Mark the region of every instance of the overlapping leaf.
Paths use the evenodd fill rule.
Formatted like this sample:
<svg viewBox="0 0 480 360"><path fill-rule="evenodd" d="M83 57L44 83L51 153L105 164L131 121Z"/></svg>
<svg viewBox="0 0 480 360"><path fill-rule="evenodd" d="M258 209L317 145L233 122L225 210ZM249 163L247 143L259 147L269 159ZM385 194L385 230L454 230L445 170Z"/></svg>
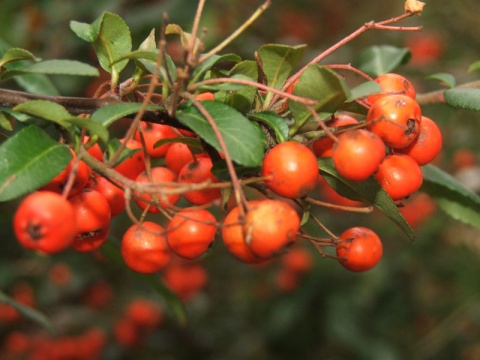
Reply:
<svg viewBox="0 0 480 360"><path fill-rule="evenodd" d="M202 104L213 119L219 130L225 142L228 151L232 159L237 163L246 166L258 166L262 161L265 144L265 140L261 131L258 126L250 121L239 112L225 104L217 101L203 101ZM211 125L198 109L189 102L179 108L176 115L179 121L194 131L204 140L220 152L224 152L223 151Z"/></svg>
<svg viewBox="0 0 480 360"><path fill-rule="evenodd" d="M70 161L72 157L71 153L67 147L57 142L37 126L31 125L23 129L7 140L0 147L0 201L6 201L23 195L33 191L46 184L66 167Z"/></svg>
<svg viewBox="0 0 480 360"><path fill-rule="evenodd" d="M363 200L373 205L400 227L411 240L414 240L415 234L410 226L399 211L395 203L375 179L371 177L364 181L360 182L355 182L349 181L340 176L334 167L331 158L318 159L320 171L325 180L341 195L354 200Z"/></svg>

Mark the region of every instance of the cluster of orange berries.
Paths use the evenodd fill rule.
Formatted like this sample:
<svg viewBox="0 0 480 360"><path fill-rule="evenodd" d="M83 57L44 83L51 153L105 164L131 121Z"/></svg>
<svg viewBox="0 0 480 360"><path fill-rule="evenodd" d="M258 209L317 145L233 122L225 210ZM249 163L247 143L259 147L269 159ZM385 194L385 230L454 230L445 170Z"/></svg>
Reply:
<svg viewBox="0 0 480 360"><path fill-rule="evenodd" d="M217 233L221 233L225 246L234 257L246 263L263 263L281 254L298 239L301 223L294 201L305 197L318 186L320 177L316 158L331 156L339 174L349 181L363 181L373 175L393 200L403 199L418 190L422 183L422 173L420 167L432 161L441 150L442 138L438 126L430 119L421 114L420 106L415 100L415 89L407 79L397 74L385 74L375 79L383 90L366 98L369 108L364 124L347 114L336 114L328 125L341 129L337 138L324 137L313 142L310 147L293 141L286 141L271 148L264 157L261 170L265 186L272 194L267 199L247 201L232 208L220 224L208 208L223 197L218 187L188 191L182 194L161 192L179 184L218 183L211 171L213 163L206 153L194 154L186 144L177 142L154 146L159 140L196 135L164 125L144 123L133 138L124 145L130 149L142 148L142 142L149 157L163 159L164 165L153 167L146 172L144 151L139 151L115 167L116 171L140 184L153 182L161 185L158 193L133 192L134 203L145 213L168 213L168 225L164 226L148 220L133 224L122 236L121 253L127 266L140 273L155 273L165 268L173 254L181 258L191 260L199 258L209 249ZM122 187L91 171L83 161L77 161L74 157L68 167L47 185L24 199L14 216L14 229L19 242L27 248L47 253L55 253L70 247L81 252L96 251L108 238L111 218L125 210L125 195ZM334 242L340 262L347 268L354 271L368 270L381 259L381 242L373 231L359 227L348 230ZM88 149L91 155L103 162L102 150L96 145ZM374 254L374 261L367 256L361 239L367 239ZM182 197L193 205L179 210L173 207ZM73 170L75 178L67 197L62 196Z"/></svg>

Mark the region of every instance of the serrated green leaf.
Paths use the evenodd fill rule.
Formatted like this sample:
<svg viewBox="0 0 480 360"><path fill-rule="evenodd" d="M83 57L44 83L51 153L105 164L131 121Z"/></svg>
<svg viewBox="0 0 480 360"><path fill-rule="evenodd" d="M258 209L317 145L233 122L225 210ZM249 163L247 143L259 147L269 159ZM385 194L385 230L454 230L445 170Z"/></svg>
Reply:
<svg viewBox="0 0 480 360"><path fill-rule="evenodd" d="M71 117L67 110L62 106L58 104L51 101L43 100L30 100L20 104L16 106L11 110L23 113L40 118L57 123L63 127L68 129L70 126L70 124L64 120Z"/></svg>
<svg viewBox="0 0 480 360"><path fill-rule="evenodd" d="M480 197L462 184L452 176L440 169L432 165L427 165L422 167L423 178L424 178L421 190L426 192L435 199L438 204L443 211L453 218L466 224L480 228Z"/></svg>
<svg viewBox="0 0 480 360"><path fill-rule="evenodd" d="M332 187L341 195L354 200L366 201L374 206L394 222L411 240L415 240L415 233L399 211L395 203L386 192L373 177L361 182L355 182L349 181L340 176L334 167L333 162L331 158L323 158L318 160L319 167L321 174L328 184Z"/></svg>
<svg viewBox="0 0 480 360"><path fill-rule="evenodd" d="M261 68L267 80L267 85L276 89L281 89L294 68L297 66L305 51L306 47L305 45L292 46L272 44L267 44L259 48L257 52L261 62ZM268 93L265 99L265 107L268 107L270 100L274 93Z"/></svg>
<svg viewBox="0 0 480 360"><path fill-rule="evenodd" d="M476 61L469 66L468 71L469 73L472 72L479 70L480 70L480 60L479 60L477 61Z"/></svg>
<svg viewBox="0 0 480 360"><path fill-rule="evenodd" d="M215 122L225 142L228 151L233 161L244 166L258 166L262 162L265 145L265 140L262 133L255 124L251 122L239 112L225 104L217 101L203 101L202 104ZM181 123L187 126L218 151L223 152L218 140L211 126L198 109L189 102L179 108L176 116Z"/></svg>
<svg viewBox="0 0 480 360"><path fill-rule="evenodd" d="M1 75L3 80L16 76L26 74L64 75L83 76L99 76L98 70L93 66L74 60L48 60L33 64L25 65L14 69L10 69Z"/></svg>
<svg viewBox="0 0 480 360"><path fill-rule="evenodd" d="M256 113L249 115L249 118L256 121L264 124L275 132L275 136L278 143L286 141L288 137L289 129L285 119L276 113L272 111L262 112Z"/></svg>
<svg viewBox="0 0 480 360"><path fill-rule="evenodd" d="M175 293L174 293L160 281L158 274L142 274L132 271L132 274L151 286L165 301L172 311L178 322L183 326L186 322L186 313L184 305ZM108 259L120 266L126 266L122 256L118 245L119 241L107 241L100 249L101 253Z"/></svg>
<svg viewBox="0 0 480 360"><path fill-rule="evenodd" d="M6 64L13 61L26 60L39 60L29 51L24 49L18 48L10 48L5 52L0 60L0 68L4 66Z"/></svg>
<svg viewBox="0 0 480 360"><path fill-rule="evenodd" d="M468 110L479 111L480 109L480 89L476 88L456 88L444 91L444 96L446 103L454 107Z"/></svg>
<svg viewBox="0 0 480 360"><path fill-rule="evenodd" d="M455 87L456 83L456 79L455 78L452 74L446 73L437 73L431 75L427 77L427 79L432 80L436 80L442 83L449 88L451 88Z"/></svg>
<svg viewBox="0 0 480 360"><path fill-rule="evenodd" d="M124 69L129 60L114 62L119 58L132 51L132 41L129 27L121 17L113 13L105 12L91 24L80 23L74 21L70 23L71 29L81 38L91 43L97 55L101 67L112 75L112 86L116 86L118 82L120 72Z"/></svg>
<svg viewBox="0 0 480 360"><path fill-rule="evenodd" d="M367 96L372 94L379 93L381 90L381 86L377 83L374 81L368 81L361 84L350 90L350 95L348 99L347 98L347 102L350 102Z"/></svg>
<svg viewBox="0 0 480 360"><path fill-rule="evenodd" d="M300 77L294 89L293 94L298 96L316 100L319 102L313 108L318 112L328 113L333 114L350 96L350 92L344 80L336 73L328 68L313 64L308 67ZM289 106L296 123L290 129L290 136L292 136L306 123L311 116L310 112L303 104L293 101L289 101Z"/></svg>
<svg viewBox="0 0 480 360"><path fill-rule="evenodd" d="M0 145L0 201L7 201L29 193L46 184L65 168L71 160L72 156L68 147L55 141L42 130L33 124L17 132L16 134Z"/></svg>
<svg viewBox="0 0 480 360"><path fill-rule="evenodd" d="M357 61L355 66L364 72L372 76L378 76L392 71L400 65L407 63L410 60L411 54L408 48L400 48L389 45L383 45L381 46L373 46L368 48L361 53Z"/></svg>
<svg viewBox="0 0 480 360"><path fill-rule="evenodd" d="M24 305L16 301L12 298L6 295L4 292L0 291L0 302L10 305L14 308L21 314L25 317L29 319L48 330L52 334L55 332L52 324L46 315L35 309Z"/></svg>

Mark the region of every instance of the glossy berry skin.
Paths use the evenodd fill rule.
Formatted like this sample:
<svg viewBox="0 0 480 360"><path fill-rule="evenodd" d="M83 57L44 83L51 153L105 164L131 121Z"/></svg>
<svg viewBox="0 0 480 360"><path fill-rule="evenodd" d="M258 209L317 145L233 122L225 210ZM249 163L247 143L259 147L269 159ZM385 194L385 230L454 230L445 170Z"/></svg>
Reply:
<svg viewBox="0 0 480 360"><path fill-rule="evenodd" d="M170 259L171 254L167 244L165 230L162 226L152 222L145 221L141 227L135 224L130 227L125 233L122 239L121 248L121 254L127 266L134 271L146 274L158 272L166 266Z"/></svg>
<svg viewBox="0 0 480 360"><path fill-rule="evenodd" d="M379 183L393 200L400 200L412 194L419 189L423 181L423 176L420 167L412 157L404 154L392 154L385 157L384 161L380 165L377 172L374 176Z"/></svg>
<svg viewBox="0 0 480 360"><path fill-rule="evenodd" d="M71 155L72 153L72 158L70 162L63 171L62 171L53 179L46 185L40 188L39 190L46 191L52 191L57 193L62 194L65 187L74 167L74 164L77 162L76 155L72 149L70 149ZM86 163L80 160L78 161L75 175L75 179L71 188L67 196L73 196L81 192L83 188L85 188L89 180L90 169Z"/></svg>
<svg viewBox="0 0 480 360"><path fill-rule="evenodd" d="M415 100L416 95L416 91L414 87L410 81L406 78L401 75L393 73L387 73L378 76L374 81L381 86L381 90L378 94L373 94L367 97L368 102L371 104L384 97L396 94L405 95Z"/></svg>
<svg viewBox="0 0 480 360"><path fill-rule="evenodd" d="M143 131L144 138L147 151L150 157L159 158L164 156L171 145L171 143L164 144L155 148L154 146L157 142L164 139L174 138L178 137L177 133L171 127L167 125L151 123L147 122L142 122L140 125ZM141 137L139 131L135 135L135 140L141 143Z"/></svg>
<svg viewBox="0 0 480 360"><path fill-rule="evenodd" d="M124 191L105 178L101 176L96 176L93 182L90 186L90 188L101 193L107 200L110 206L111 213L111 217L114 217L118 215L123 212L126 206L125 202Z"/></svg>
<svg viewBox="0 0 480 360"><path fill-rule="evenodd" d="M134 139L130 139L126 144L126 148L134 150L135 149L141 149L119 164L115 166L115 170L126 177L132 180L136 179L136 177L146 169L145 164L145 157L144 153L142 149L142 144ZM120 139L121 143L125 141L124 139Z"/></svg>
<svg viewBox="0 0 480 360"><path fill-rule="evenodd" d="M173 143L168 149L165 156L165 166L173 171L178 174L183 167L185 165L190 162L195 161L191 151L187 145L183 143L177 143ZM194 155L198 158L204 157L208 156L204 153Z"/></svg>
<svg viewBox="0 0 480 360"><path fill-rule="evenodd" d="M238 206L236 206L228 213L224 220L222 228L222 236L223 242L230 254L238 260L248 264L259 264L267 261L267 259L263 259L254 254L247 244L242 224L242 220ZM255 203L254 201L250 201L249 204Z"/></svg>
<svg viewBox="0 0 480 360"><path fill-rule="evenodd" d="M237 206L228 214L224 221L222 231L223 240L229 250L238 258L245 262L256 262L256 258L265 259L270 259L279 254L289 245L295 242L297 232L300 226L300 218L294 209L286 202L279 200L269 200L254 201L248 202L249 208L243 223L239 215L239 210ZM242 257L237 255L242 253Z"/></svg>
<svg viewBox="0 0 480 360"><path fill-rule="evenodd" d="M178 182L184 184L196 184L208 181L214 183L218 181L211 172L211 169L213 165L210 158L198 158L198 160L187 163L180 171L178 175ZM183 194L183 197L191 203L195 205L205 205L221 198L221 191L217 188L192 191Z"/></svg>
<svg viewBox="0 0 480 360"><path fill-rule="evenodd" d="M339 243L336 248L336 254L341 264L350 271L359 272L367 271L377 265L381 259L383 252L382 242L376 233L370 229L363 227L352 227L341 234L339 238Z"/></svg>
<svg viewBox="0 0 480 360"><path fill-rule="evenodd" d="M314 141L312 145L312 149L317 157L328 157L332 156L333 150L334 140L327 136ZM334 117L333 121L327 123L326 125L329 127L340 127L350 125L355 125L359 123L359 121L353 117L345 114L339 114Z"/></svg>
<svg viewBox="0 0 480 360"><path fill-rule="evenodd" d="M419 133L416 139L411 144L404 148L397 150L400 152L408 155L415 159L415 160L420 166L425 165L433 161L441 151L442 145L442 135L439 128L433 120L423 115Z"/></svg>
<svg viewBox="0 0 480 360"><path fill-rule="evenodd" d="M288 141L279 144L272 148L266 155L263 161L261 175L270 178L265 181L266 186L275 193L286 198L300 198L305 196L316 187L318 175L318 166L316 157L310 149L304 145L293 141Z"/></svg>
<svg viewBox="0 0 480 360"><path fill-rule="evenodd" d="M110 230L110 223L111 217L110 206L104 195L97 191L90 189L84 189L82 192L69 199L74 209L77 225L77 233L74 241L70 246L75 250L79 252L91 252L97 250L108 238Z"/></svg>
<svg viewBox="0 0 480 360"><path fill-rule="evenodd" d="M367 113L366 120L368 125L367 128L379 136L384 142L388 146L395 149L407 147L417 137L420 130L421 120L422 115L420 107L415 100L405 95L391 95L380 99L373 104Z"/></svg>
<svg viewBox="0 0 480 360"><path fill-rule="evenodd" d="M152 181L156 183L174 183L177 179L177 175L171 170L165 167L158 166L151 169ZM180 196L179 194L168 194L164 195L160 192L156 194L156 196L160 207L167 208L172 206L179 200ZM145 201L140 200L138 197L134 197L135 202L142 210L148 208L148 212L153 213L157 213L161 210L153 204L151 205ZM149 183L148 173L144 172L137 177L136 181L142 183ZM142 193L134 192L135 195L139 196L144 199L149 201L153 201L152 194L148 193ZM172 189L172 186L164 186L165 190Z"/></svg>
<svg viewBox="0 0 480 360"><path fill-rule="evenodd" d="M47 191L39 191L31 194L24 198L15 212L13 220L13 229L18 242L25 248L48 254L57 253L69 247L72 243L77 233L77 227L74 209L70 203L63 197L59 194Z"/></svg>
<svg viewBox="0 0 480 360"><path fill-rule="evenodd" d="M203 209L185 208L176 214L171 220L167 230L167 242L172 252L181 257L188 259L193 259L197 258L206 252L214 240L216 229L216 218L207 210Z"/></svg>
<svg viewBox="0 0 480 360"><path fill-rule="evenodd" d="M361 181L365 180L375 172L385 156L386 152L384 143L376 134L364 129L358 129L345 132L340 135L337 142L334 146L332 156L333 162L336 169L345 179L353 181Z"/></svg>

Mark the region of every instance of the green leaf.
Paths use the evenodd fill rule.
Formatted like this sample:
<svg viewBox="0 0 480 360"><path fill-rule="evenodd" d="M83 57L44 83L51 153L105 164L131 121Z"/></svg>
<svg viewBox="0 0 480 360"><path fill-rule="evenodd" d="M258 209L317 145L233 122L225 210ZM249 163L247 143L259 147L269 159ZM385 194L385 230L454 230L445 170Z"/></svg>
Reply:
<svg viewBox="0 0 480 360"><path fill-rule="evenodd" d="M446 103L454 107L468 110L479 111L480 109L480 89L476 88L456 88L454 89L447 90L444 92L444 96Z"/></svg>
<svg viewBox="0 0 480 360"><path fill-rule="evenodd" d="M346 100L349 102L362 98L367 97L367 96L372 94L379 93L381 90L381 86L377 83L374 81L368 81L359 85L352 89L349 98Z"/></svg>
<svg viewBox="0 0 480 360"><path fill-rule="evenodd" d="M121 142L116 138L114 139L113 139L107 144L105 161L108 162L117 152L121 145ZM121 154L117 157L116 161L112 166L114 167L131 157L138 152L143 150L141 148L131 149L124 147L124 148Z"/></svg>
<svg viewBox="0 0 480 360"><path fill-rule="evenodd" d="M6 64L13 61L26 60L38 60L32 53L27 50L19 48L10 48L5 52L0 60L0 68L4 66Z"/></svg>
<svg viewBox="0 0 480 360"><path fill-rule="evenodd" d="M452 176L438 168L432 165L427 165L422 167L423 178L424 178L421 190L425 191L436 200L441 209L453 218L466 224L480 228L480 197L462 184Z"/></svg>
<svg viewBox="0 0 480 360"><path fill-rule="evenodd" d="M400 48L388 45L383 45L381 46L373 46L368 48L361 53L355 66L364 72L372 76L378 76L392 71L400 65L405 64L410 60L411 54L409 50L405 48Z"/></svg>
<svg viewBox="0 0 480 360"><path fill-rule="evenodd" d="M65 119L66 122L75 126L88 130L90 133L90 135L97 135L100 139L106 143L108 141L109 135L108 130L101 124L88 118L82 117L76 117L72 116Z"/></svg>
<svg viewBox="0 0 480 360"><path fill-rule="evenodd" d="M225 82L223 83L207 85L203 85L199 87L200 91L237 91L249 86L250 85L235 83ZM235 79L251 81L255 81L253 79L245 75L239 74L237 74L232 76L229 78Z"/></svg>
<svg viewBox="0 0 480 360"><path fill-rule="evenodd" d="M216 98L243 113L251 112L253 102L257 93L257 88L253 86L247 86L237 91L231 92L216 92ZM245 60L237 63L229 72L229 76L234 76L243 75L253 79L258 79L258 68L256 62L251 60Z"/></svg>
<svg viewBox="0 0 480 360"><path fill-rule="evenodd" d="M58 91L53 83L50 78L45 75L41 74L25 74L13 77L13 80L24 90L30 93L35 94L48 95L52 96L56 96L60 95L59 91ZM8 71L15 71L17 68L20 69L24 66L22 62L13 62L8 64Z"/></svg>
<svg viewBox="0 0 480 360"><path fill-rule="evenodd" d="M125 60L118 62L114 62L120 57L128 53L132 50L132 41L129 27L121 17L113 13L105 12L90 25L73 21L70 24L71 29L81 38L91 43L99 60L101 67L112 75L112 86L116 86L118 82L120 72L124 69L129 60Z"/></svg>
<svg viewBox="0 0 480 360"><path fill-rule="evenodd" d="M276 113L272 111L262 112L256 113L249 115L249 118L256 121L264 124L270 128L275 132L275 136L278 143L285 142L288 137L289 129L285 119Z"/></svg>
<svg viewBox="0 0 480 360"><path fill-rule="evenodd" d="M472 72L480 70L480 60L476 61L469 66L468 71L469 73Z"/></svg>
<svg viewBox="0 0 480 360"><path fill-rule="evenodd" d="M8 131L12 131L13 129L13 125L14 123L12 119L6 116L7 115L3 112L0 112L0 127Z"/></svg>
<svg viewBox="0 0 480 360"><path fill-rule="evenodd" d="M38 324L46 329L51 333L54 334L54 329L52 324L46 315L35 309L24 305L16 301L12 298L6 295L4 292L0 291L0 302L7 304L11 306L17 310L20 314Z"/></svg>
<svg viewBox="0 0 480 360"><path fill-rule="evenodd" d="M386 192L373 177L361 182L354 182L344 179L335 169L331 158L318 159L319 167L321 174L330 186L331 186L341 195L354 200L366 201L372 204L395 223L411 240L415 240L415 234L410 226L399 211L395 203Z"/></svg>
<svg viewBox="0 0 480 360"><path fill-rule="evenodd" d="M158 274L142 274L132 271L132 274L146 283L148 283L166 302L172 311L179 323L183 325L186 323L186 312L183 304L176 294L175 294L162 283ZM101 253L106 257L118 265L126 267L117 242L113 241L107 241L100 249Z"/></svg>
<svg viewBox="0 0 480 360"><path fill-rule="evenodd" d="M99 76L98 70L93 66L74 60L49 60L10 69L3 74L2 75L2 79L7 79L16 76L26 74L34 74L57 75L89 76Z"/></svg>
<svg viewBox="0 0 480 360"><path fill-rule="evenodd" d="M297 66L305 51L306 47L305 45L292 46L271 44L261 46L257 52L261 63L261 68L267 80L267 85L276 89L281 89L294 68ZM270 91L266 96L264 108L268 106L273 95Z"/></svg>
<svg viewBox="0 0 480 360"><path fill-rule="evenodd" d="M212 174L220 181L232 181L230 174L226 161L222 160L214 163L211 170ZM261 171L261 167L248 167L236 164L234 164L235 172L239 178L250 175L256 176Z"/></svg>
<svg viewBox="0 0 480 360"><path fill-rule="evenodd" d="M225 142L228 151L233 161L244 166L258 166L262 162L265 145L265 140L261 131L255 124L251 122L239 112L225 104L217 101L203 101L202 104L213 119L217 126ZM177 117L180 122L194 131L204 140L212 146L218 151L223 152L219 142L210 124L197 108L189 102L181 105L177 112Z"/></svg>
<svg viewBox="0 0 480 360"><path fill-rule="evenodd" d="M447 73L437 73L431 75L427 77L427 79L434 80L436 80L442 83L449 88L451 88L455 87L456 83L456 81L455 77L451 74Z"/></svg>
<svg viewBox="0 0 480 360"><path fill-rule="evenodd" d="M204 152L200 139L196 138L184 137L178 137L176 138L168 138L162 139L154 143L153 148L156 148L169 143L181 143L187 145L191 150L195 150L194 153L199 153Z"/></svg>
<svg viewBox="0 0 480 360"><path fill-rule="evenodd" d="M217 65L228 62L237 63L241 61L241 59L238 55L234 54L227 54L223 55L214 55L209 58L204 62L195 68L190 84L193 84L200 81L204 78L208 71L215 67Z"/></svg>
<svg viewBox="0 0 480 360"><path fill-rule="evenodd" d="M65 120L71 116L67 110L62 106L58 104L51 101L43 100L30 100L17 105L12 110L23 113L40 118L57 123L63 127L68 129L71 125Z"/></svg>
<svg viewBox="0 0 480 360"><path fill-rule="evenodd" d="M13 136L0 145L0 201L7 201L29 193L46 184L65 168L71 160L72 156L68 147L55 141L47 134L36 125L31 125L20 130Z"/></svg>
<svg viewBox="0 0 480 360"><path fill-rule="evenodd" d="M333 114L350 96L350 92L344 80L336 73L328 68L313 64L308 67L300 77L294 89L293 94L299 96L317 100L318 102L313 108L318 112L328 113ZM296 123L290 128L290 136L292 136L306 123L311 116L310 112L304 105L294 101L289 101L289 106Z"/></svg>
<svg viewBox="0 0 480 360"><path fill-rule="evenodd" d="M124 102L124 103L113 104L107 105L94 112L91 116L91 120L98 122L106 128L114 122L124 117L138 112L143 105L140 103L128 103ZM159 108L154 106L150 106L146 109L154 110Z"/></svg>

